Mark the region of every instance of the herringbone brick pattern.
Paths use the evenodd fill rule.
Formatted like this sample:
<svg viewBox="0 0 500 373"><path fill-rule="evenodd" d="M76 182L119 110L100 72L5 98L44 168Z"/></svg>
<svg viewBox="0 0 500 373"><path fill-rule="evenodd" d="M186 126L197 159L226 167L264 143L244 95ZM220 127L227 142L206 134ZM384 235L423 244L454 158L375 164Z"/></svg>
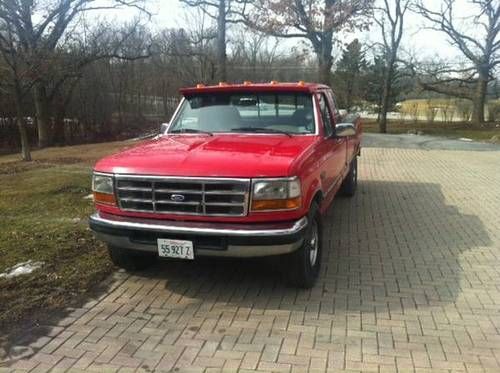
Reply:
<svg viewBox="0 0 500 373"><path fill-rule="evenodd" d="M13 345L0 370L111 371L199 371L210 372L244 370L299 372L312 371L500 371L500 152L457 152L374 148L364 150L360 163L360 183L357 195L353 199L337 198L325 219L324 239L326 243L321 277L313 290L301 291L286 287L280 274L280 260L165 262L146 272L132 275L121 272L114 274L110 291L71 311L68 316L48 328L46 335L23 344Z"/></svg>

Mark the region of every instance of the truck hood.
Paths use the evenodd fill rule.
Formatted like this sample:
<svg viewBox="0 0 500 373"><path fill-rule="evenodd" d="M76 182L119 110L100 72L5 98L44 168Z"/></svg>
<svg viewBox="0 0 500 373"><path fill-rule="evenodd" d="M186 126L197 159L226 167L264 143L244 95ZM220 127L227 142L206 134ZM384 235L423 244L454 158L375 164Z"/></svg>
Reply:
<svg viewBox="0 0 500 373"><path fill-rule="evenodd" d="M95 166L96 171L114 173L158 175L167 176L229 177L269 177L292 176L294 166L299 159L316 140L316 136L292 136L280 135L215 134L214 136L200 135L171 135L148 141L132 148L102 159Z"/></svg>

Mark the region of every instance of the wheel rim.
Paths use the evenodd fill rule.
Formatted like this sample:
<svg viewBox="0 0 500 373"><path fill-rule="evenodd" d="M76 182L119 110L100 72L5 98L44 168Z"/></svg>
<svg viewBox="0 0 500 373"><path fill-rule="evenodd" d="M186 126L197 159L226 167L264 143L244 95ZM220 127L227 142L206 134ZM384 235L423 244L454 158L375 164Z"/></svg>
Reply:
<svg viewBox="0 0 500 373"><path fill-rule="evenodd" d="M310 248L309 255L310 263L311 267L314 267L317 261L319 248L319 242L318 227L316 221L314 221L311 228L311 237L309 243Z"/></svg>

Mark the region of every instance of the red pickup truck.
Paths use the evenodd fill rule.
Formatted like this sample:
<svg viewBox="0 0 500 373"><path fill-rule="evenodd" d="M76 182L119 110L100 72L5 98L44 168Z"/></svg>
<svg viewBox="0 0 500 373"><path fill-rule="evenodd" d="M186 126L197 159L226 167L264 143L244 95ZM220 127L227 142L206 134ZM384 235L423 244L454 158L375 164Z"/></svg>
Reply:
<svg viewBox="0 0 500 373"><path fill-rule="evenodd" d="M357 183L357 158L360 154L361 124L358 117L343 118L337 107L334 94L328 86L304 82L256 84L246 82L239 84L199 85L181 90L183 98L169 123L163 125L159 136L122 152L102 159L95 166L92 185L97 212L90 217L90 226L98 238L107 243L112 261L120 267L131 270L142 269L159 257L193 260L199 256L242 257L258 257L281 255L290 284L305 288L313 286L319 274L322 254L322 217L338 191L351 197L355 192Z"/></svg>

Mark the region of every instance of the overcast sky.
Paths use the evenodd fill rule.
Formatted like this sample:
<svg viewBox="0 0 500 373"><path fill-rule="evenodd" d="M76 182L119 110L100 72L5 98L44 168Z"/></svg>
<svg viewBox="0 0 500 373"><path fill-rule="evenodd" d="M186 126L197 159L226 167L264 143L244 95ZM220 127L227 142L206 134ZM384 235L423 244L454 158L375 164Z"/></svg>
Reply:
<svg viewBox="0 0 500 373"><path fill-rule="evenodd" d="M406 30L405 37L402 44L407 50L411 50L413 54L418 54L419 58L432 58L437 56L446 59L455 59L460 56L456 49L449 45L445 36L441 33L429 30L423 29L423 21L421 17L409 12L406 17ZM148 3L148 8L154 15L151 21L156 29L186 27L186 15L188 11L185 5L180 3L179 0L150 0ZM347 35L342 38L348 41L356 37L365 42L373 42L381 40L377 30L374 25L370 32L366 32ZM471 14L470 7L465 0L457 0L456 10L458 14L462 14L466 15ZM132 10L124 10L119 13L112 13L118 20L123 20L129 17L132 18L134 14ZM287 49L299 44L301 39L288 39L281 43L283 49ZM439 7L439 1L435 0L426 0L430 6ZM473 34L475 30L467 30L469 34Z"/></svg>

